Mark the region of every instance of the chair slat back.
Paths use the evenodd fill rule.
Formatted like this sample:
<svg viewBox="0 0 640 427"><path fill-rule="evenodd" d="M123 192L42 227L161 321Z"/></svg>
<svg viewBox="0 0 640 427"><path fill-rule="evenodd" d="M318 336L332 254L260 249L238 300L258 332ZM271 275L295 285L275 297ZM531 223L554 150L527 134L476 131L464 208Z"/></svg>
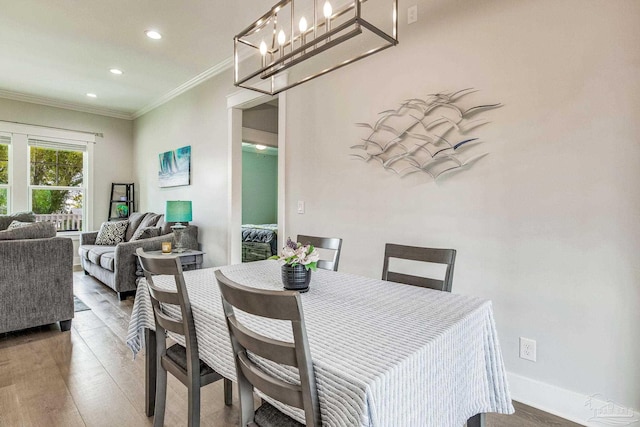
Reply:
<svg viewBox="0 0 640 427"><path fill-rule="evenodd" d="M243 325L234 317L229 319L229 327L231 332L242 346L249 351L262 357L271 360L281 364L285 364L291 366L297 366L297 357L294 344L287 342L275 340L256 333Z"/></svg>
<svg viewBox="0 0 640 427"><path fill-rule="evenodd" d="M138 248L136 252L145 275L154 312L154 318L156 325L156 332L163 337L165 330L185 336L185 347L187 351L187 358L191 360L191 366L199 366L199 357L195 327L193 316L179 257L154 256L146 253L142 248ZM159 288L154 282L154 276L165 275L173 276L176 287L176 291ZM166 312L162 305L170 305L177 306L181 312L179 320Z"/></svg>
<svg viewBox="0 0 640 427"><path fill-rule="evenodd" d="M242 370L242 373L253 386L268 395L273 397L277 396L278 401L297 408L304 409L301 386L292 384L285 382L266 374L259 368L247 357L246 353L240 353L238 356L240 369Z"/></svg>
<svg viewBox="0 0 640 427"><path fill-rule="evenodd" d="M394 244L386 244L383 267L382 280L429 288L444 291L451 292L452 286L453 272L456 254L456 250L407 246ZM446 264L446 271L443 279L436 279L417 276L389 271L389 260L393 258L441 264Z"/></svg>
<svg viewBox="0 0 640 427"><path fill-rule="evenodd" d="M331 238L321 237L302 235L298 235L296 240L304 245L310 244L317 248L325 249L334 251L332 260L326 260L322 259L317 262L317 267L323 269L337 271L341 252L342 238Z"/></svg>
<svg viewBox="0 0 640 427"><path fill-rule="evenodd" d="M304 409L306 426L321 426L321 421L317 391L302 309L300 294L294 291L277 291L252 288L234 282L218 270L215 274L221 293L223 306L233 348L240 391L241 425L245 426L253 422L254 404L251 391L254 387L271 397L288 405ZM286 320L291 322L293 337L293 343L268 338L254 331L239 321L235 314L234 308L253 315L271 319ZM250 359L247 352L253 353L266 359L295 367L299 370L300 385L288 384L264 371Z"/></svg>

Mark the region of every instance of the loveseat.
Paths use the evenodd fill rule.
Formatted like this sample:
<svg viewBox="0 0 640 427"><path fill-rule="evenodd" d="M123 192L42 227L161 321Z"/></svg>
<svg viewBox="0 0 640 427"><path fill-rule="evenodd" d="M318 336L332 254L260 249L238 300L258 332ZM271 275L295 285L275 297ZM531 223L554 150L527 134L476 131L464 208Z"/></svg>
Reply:
<svg viewBox="0 0 640 427"><path fill-rule="evenodd" d="M128 294L135 293L139 267L138 261L135 253L138 248L142 248L146 251L161 250L162 242L170 242L175 246L174 235L170 227L175 223L168 223L164 221L164 215L150 213L133 213L126 221L126 232L122 237L123 241L116 244L99 244L99 235L108 223L103 224L100 231L81 234L79 252L82 267L87 275L91 275L117 292L120 300L125 299ZM182 243L185 248L192 249L198 249L197 236L197 227L190 225L185 228L182 238Z"/></svg>
<svg viewBox="0 0 640 427"><path fill-rule="evenodd" d="M35 223L35 217L32 212L6 216L0 214L0 308L0 333L29 328L59 322L61 330L66 331L70 329L74 313L73 290L73 243L70 238L56 237L56 229L54 224L46 222ZM33 222L33 224L10 230L6 230L13 220L24 222Z"/></svg>

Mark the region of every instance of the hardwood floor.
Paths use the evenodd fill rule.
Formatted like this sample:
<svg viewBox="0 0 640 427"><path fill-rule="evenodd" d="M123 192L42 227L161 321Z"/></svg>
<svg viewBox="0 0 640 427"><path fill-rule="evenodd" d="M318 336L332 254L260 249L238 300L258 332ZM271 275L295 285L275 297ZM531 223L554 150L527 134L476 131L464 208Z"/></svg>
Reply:
<svg viewBox="0 0 640 427"><path fill-rule="evenodd" d="M151 426L153 419L144 415L144 358L142 353L134 360L125 343L129 319L133 304L132 296L120 302L115 293L91 277L77 271L74 275L74 292L91 310L75 313L71 331L63 333L54 325L6 334L0 334L0 426L124 426ZM238 422L238 405L235 390L233 407L224 406L222 380L202 389L201 425L206 426L236 426ZM508 416L489 414L486 425L493 427L523 427L546 426L569 427L578 425L515 402L516 415ZM165 426L186 426L187 389L170 375Z"/></svg>

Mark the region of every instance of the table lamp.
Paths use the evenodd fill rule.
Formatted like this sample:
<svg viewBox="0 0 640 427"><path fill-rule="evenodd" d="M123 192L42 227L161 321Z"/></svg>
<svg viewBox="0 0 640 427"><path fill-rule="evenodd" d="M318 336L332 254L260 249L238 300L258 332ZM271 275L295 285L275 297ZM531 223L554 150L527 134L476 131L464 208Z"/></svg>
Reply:
<svg viewBox="0 0 640 427"><path fill-rule="evenodd" d="M192 201L166 201L165 222L173 222L177 223L171 227L175 235L176 246L174 252L181 253L185 251L185 249L182 245L182 234L186 226L182 224L184 222L189 223L192 219Z"/></svg>

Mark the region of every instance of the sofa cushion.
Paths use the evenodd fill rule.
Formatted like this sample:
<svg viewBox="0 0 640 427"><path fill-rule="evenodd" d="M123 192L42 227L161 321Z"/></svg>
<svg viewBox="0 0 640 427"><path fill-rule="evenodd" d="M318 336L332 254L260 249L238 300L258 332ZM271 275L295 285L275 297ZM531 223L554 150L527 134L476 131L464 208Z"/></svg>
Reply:
<svg viewBox="0 0 640 427"><path fill-rule="evenodd" d="M114 271L114 258L115 252L106 252L108 253L103 253L101 257L100 258L100 263L101 267L110 271Z"/></svg>
<svg viewBox="0 0 640 427"><path fill-rule="evenodd" d="M90 251L96 245L81 245L79 248L78 252L81 259L88 260L90 260L89 259L88 255Z"/></svg>
<svg viewBox="0 0 640 427"><path fill-rule="evenodd" d="M4 230L0 231L0 240L9 240L32 239L50 238L55 237L57 232L54 224L50 222L38 222L30 225L9 230Z"/></svg>
<svg viewBox="0 0 640 427"><path fill-rule="evenodd" d="M124 241L125 235L128 225L128 221L116 221L112 222L103 222L96 238L96 245L106 245L111 246L116 245Z"/></svg>
<svg viewBox="0 0 640 427"><path fill-rule="evenodd" d="M141 240L159 236L160 234L160 228L156 227L146 227L144 228L140 227L131 239L131 241Z"/></svg>
<svg viewBox="0 0 640 427"><path fill-rule="evenodd" d="M109 253L113 254L115 251L115 246L94 245L88 252L87 256L89 261L97 265L101 265L101 260L100 262L102 256Z"/></svg>
<svg viewBox="0 0 640 427"><path fill-rule="evenodd" d="M134 237L138 231L143 232L140 230L142 230L148 227L155 226L156 226L157 223L161 216L160 214L150 213L146 213L145 217L138 227L138 228L134 234ZM132 239L133 241L133 236Z"/></svg>
<svg viewBox="0 0 640 427"><path fill-rule="evenodd" d="M146 213L135 212L130 215L128 219L129 224L125 236L125 241L130 241L132 237L138 228L145 217Z"/></svg>
<svg viewBox="0 0 640 427"><path fill-rule="evenodd" d="M176 223L174 222L165 222L164 217L164 215L161 215L159 220L156 226L160 228L160 233L161 235L165 235L173 232L174 231L170 228Z"/></svg>
<svg viewBox="0 0 640 427"><path fill-rule="evenodd" d="M9 215L0 215L0 230L6 230L11 223L15 220L23 222L35 222L36 218L34 212L19 212Z"/></svg>

